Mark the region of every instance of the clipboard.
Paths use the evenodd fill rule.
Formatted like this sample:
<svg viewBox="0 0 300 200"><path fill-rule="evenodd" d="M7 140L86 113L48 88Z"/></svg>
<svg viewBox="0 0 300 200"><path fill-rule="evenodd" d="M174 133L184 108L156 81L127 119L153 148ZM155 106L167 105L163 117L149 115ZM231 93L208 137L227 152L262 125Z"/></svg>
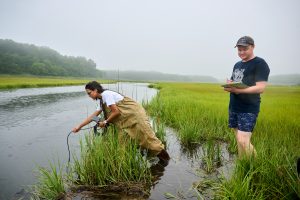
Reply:
<svg viewBox="0 0 300 200"><path fill-rule="evenodd" d="M220 85L225 88L237 88L241 89L249 87L249 86L241 82L230 82L232 83L228 83L223 85Z"/></svg>

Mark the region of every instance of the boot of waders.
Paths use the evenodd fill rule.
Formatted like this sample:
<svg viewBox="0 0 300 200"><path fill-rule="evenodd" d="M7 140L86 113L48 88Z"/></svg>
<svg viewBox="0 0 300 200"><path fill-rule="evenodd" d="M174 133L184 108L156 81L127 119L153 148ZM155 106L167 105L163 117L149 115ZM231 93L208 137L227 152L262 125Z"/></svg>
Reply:
<svg viewBox="0 0 300 200"><path fill-rule="evenodd" d="M166 161L170 160L170 156L169 155L165 149L164 149L156 156L161 160Z"/></svg>

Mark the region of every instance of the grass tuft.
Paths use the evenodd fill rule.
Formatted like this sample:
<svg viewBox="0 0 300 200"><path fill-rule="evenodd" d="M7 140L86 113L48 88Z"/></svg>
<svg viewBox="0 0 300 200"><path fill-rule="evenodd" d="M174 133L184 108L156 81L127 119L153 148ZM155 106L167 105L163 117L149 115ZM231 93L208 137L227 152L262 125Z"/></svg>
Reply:
<svg viewBox="0 0 300 200"><path fill-rule="evenodd" d="M38 183L36 184L32 187L32 191L33 199L45 199L49 200L60 199L58 198L64 196L65 192L65 186L63 178L62 168L60 166L58 170L57 169L54 165L50 163L50 170L47 169L42 167L39 167L38 172L39 172L38 177Z"/></svg>

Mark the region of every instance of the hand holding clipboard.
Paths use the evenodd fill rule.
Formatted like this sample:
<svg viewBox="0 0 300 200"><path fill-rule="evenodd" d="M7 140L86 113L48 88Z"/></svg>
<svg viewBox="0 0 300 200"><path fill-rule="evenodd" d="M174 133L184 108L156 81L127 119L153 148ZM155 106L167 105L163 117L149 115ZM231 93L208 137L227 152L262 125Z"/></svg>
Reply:
<svg viewBox="0 0 300 200"><path fill-rule="evenodd" d="M237 88L241 89L249 87L249 86L241 82L229 82L220 86L223 86L221 87L228 88Z"/></svg>

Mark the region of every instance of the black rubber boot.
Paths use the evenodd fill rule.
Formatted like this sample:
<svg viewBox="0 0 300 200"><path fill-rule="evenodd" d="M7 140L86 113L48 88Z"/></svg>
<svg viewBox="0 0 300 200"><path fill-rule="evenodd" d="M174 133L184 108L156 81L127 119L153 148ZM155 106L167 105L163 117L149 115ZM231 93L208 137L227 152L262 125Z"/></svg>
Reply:
<svg viewBox="0 0 300 200"><path fill-rule="evenodd" d="M160 160L167 161L169 161L170 160L170 156L169 155L165 149L163 149L157 156Z"/></svg>

